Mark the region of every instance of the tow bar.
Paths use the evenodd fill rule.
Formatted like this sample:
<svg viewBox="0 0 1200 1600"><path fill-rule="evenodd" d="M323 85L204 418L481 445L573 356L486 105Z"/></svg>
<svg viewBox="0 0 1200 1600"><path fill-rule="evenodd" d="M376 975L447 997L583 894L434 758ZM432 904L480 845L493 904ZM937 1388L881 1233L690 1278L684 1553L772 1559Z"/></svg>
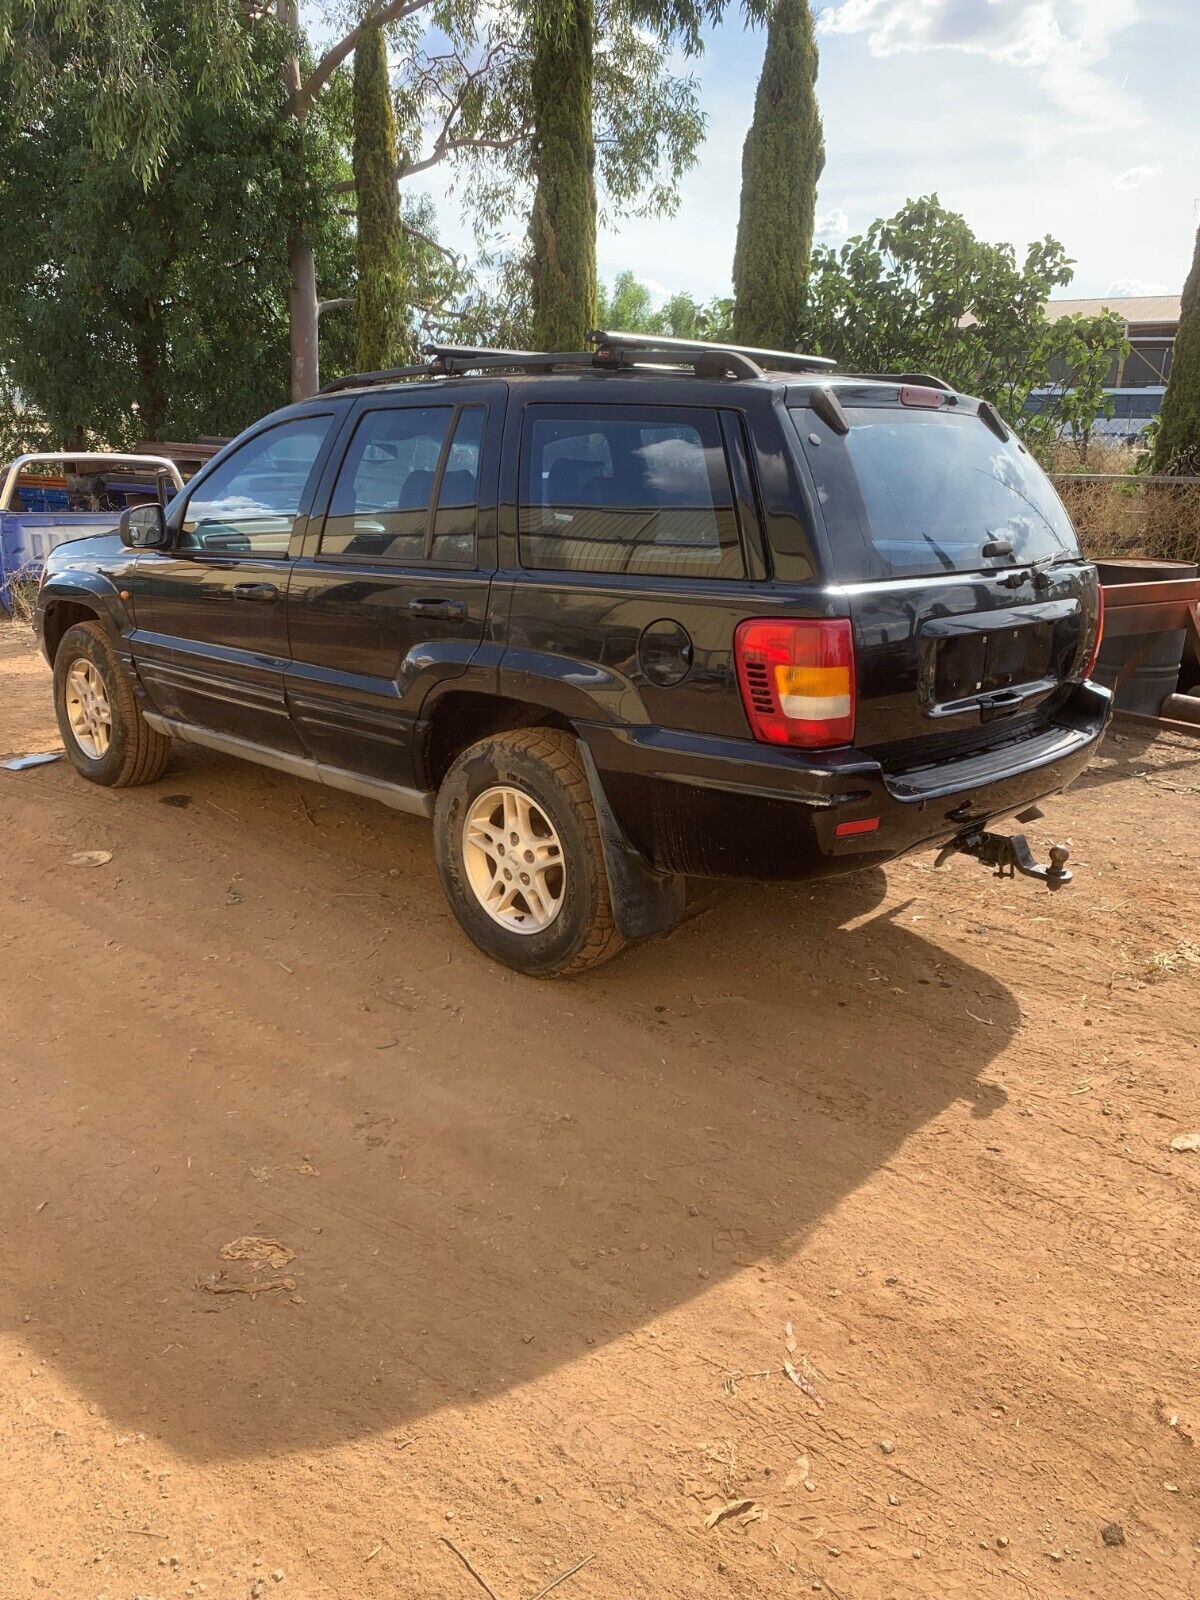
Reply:
<svg viewBox="0 0 1200 1600"><path fill-rule="evenodd" d="M972 831L957 836L939 851L934 867L941 867L953 853L964 853L995 869L995 876L1002 878L1013 878L1018 873L1043 881L1049 890L1054 891L1072 881L1072 873L1066 866L1070 851L1063 845L1051 846L1049 865L1040 865L1034 859L1025 836L1021 833L1009 836L983 831Z"/></svg>

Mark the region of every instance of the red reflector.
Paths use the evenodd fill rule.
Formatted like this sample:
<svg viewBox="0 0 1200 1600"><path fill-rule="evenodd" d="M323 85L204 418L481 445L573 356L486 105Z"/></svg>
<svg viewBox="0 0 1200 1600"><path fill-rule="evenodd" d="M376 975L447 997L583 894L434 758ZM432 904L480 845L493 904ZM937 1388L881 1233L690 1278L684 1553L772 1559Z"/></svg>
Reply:
<svg viewBox="0 0 1200 1600"><path fill-rule="evenodd" d="M760 741L813 749L849 744L854 736L856 692L852 627L848 619L754 619L742 623L735 632L734 649L739 684L747 717L755 737Z"/></svg>
<svg viewBox="0 0 1200 1600"><path fill-rule="evenodd" d="M900 404L907 406L938 408L942 405L944 394L940 391L926 386L910 385L902 385L899 392Z"/></svg>
<svg viewBox="0 0 1200 1600"><path fill-rule="evenodd" d="M836 837L843 837L866 834L877 830L880 825L880 819L876 817L847 821L836 824L834 831Z"/></svg>
<svg viewBox="0 0 1200 1600"><path fill-rule="evenodd" d="M1105 604L1104 589L1102 585L1098 587L1098 603L1096 635L1084 669L1083 677L1090 680L1095 669L1103 640L1105 612Z"/></svg>

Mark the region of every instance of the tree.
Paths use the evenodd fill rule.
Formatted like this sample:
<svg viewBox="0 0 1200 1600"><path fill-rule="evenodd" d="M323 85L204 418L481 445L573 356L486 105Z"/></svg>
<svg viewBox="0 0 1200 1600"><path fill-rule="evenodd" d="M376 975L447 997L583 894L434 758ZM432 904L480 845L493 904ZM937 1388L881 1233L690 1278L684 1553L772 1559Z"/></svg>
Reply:
<svg viewBox="0 0 1200 1600"><path fill-rule="evenodd" d="M812 244L816 186L824 165L824 141L815 91L818 61L808 0L776 0L769 22L764 62L756 95L754 117L743 148L740 213L733 269L734 292L734 334L739 343L776 348L791 348L800 324Z"/></svg>
<svg viewBox="0 0 1200 1600"><path fill-rule="evenodd" d="M0 203L21 225L0 230L0 367L25 406L41 414L60 444L126 443L164 433L229 433L287 399L288 275L281 234L301 225L309 231L321 277L344 283L352 278L352 243L347 220L314 205L314 197L347 172L335 133L318 117L301 145L281 117L280 38L269 29L250 36L241 91L215 105L208 90L210 40L192 29L189 0L151 0L155 35L172 60L173 122L164 160L144 180L134 173L126 150L106 157L90 136L94 91L72 67L73 40L61 42L62 71L46 76L35 112L12 83L21 66L13 57L0 62Z"/></svg>
<svg viewBox="0 0 1200 1600"><path fill-rule="evenodd" d="M345 98L345 70L364 28L382 29L398 59L397 86L404 111L398 179L406 182L438 163L450 162L482 235L526 205L534 150L541 142L533 112L531 26L557 11L551 0L332 0L324 18L334 37L318 55L310 49L300 25L299 0L193 0L186 19L188 37L207 46L200 89L216 112L245 93L253 40L264 31L285 42L279 71L284 94L275 107L285 141L302 153L323 105ZM87 88L85 137L99 155L125 160L138 181L148 185L168 159L178 125L181 81L171 39L162 39L156 29L156 0L0 0L0 60L10 62L13 99L31 120L50 86L77 83ZM596 170L602 186L601 204L614 212L670 210L678 177L693 157L703 128L694 82L673 73L669 41L698 49L700 21L721 14L726 0L594 0L605 48L594 56ZM296 398L314 392L319 383L318 330L321 311L316 240L330 210L353 189L353 179L339 178L322 191L312 190L313 208L288 231L291 388ZM440 282L462 284L461 264L444 256ZM329 285L334 305L347 299L349 283ZM423 317L449 316L445 303L422 310ZM408 209L402 206L402 223L411 240ZM542 101L556 114L548 85Z"/></svg>
<svg viewBox="0 0 1200 1600"><path fill-rule="evenodd" d="M1114 314L1050 322L1042 307L1053 290L1070 283L1073 265L1060 243L1049 237L1030 245L1021 266L1011 245L980 242L962 216L946 211L934 195L908 201L892 219L877 219L863 236L852 237L839 249L820 247L814 252L801 331L803 348L835 358L841 368L850 372L926 371L993 402L1007 418L1037 436L1053 424L1052 413L1043 421L1024 412L1031 391L1048 383L1052 365L1060 371L1062 402L1058 424L1080 426L1100 410L1104 380L1113 359L1124 348L1124 326Z"/></svg>
<svg viewBox="0 0 1200 1600"><path fill-rule="evenodd" d="M715 341L732 338L730 323L732 301L717 298L704 306L683 290L670 295L656 310L649 288L627 269L618 273L610 290L602 283L598 287L597 320L599 326L607 330L652 333L679 338Z"/></svg>
<svg viewBox="0 0 1200 1600"><path fill-rule="evenodd" d="M592 101L594 26L593 0L534 0L531 78L536 186L530 222L533 334L535 347L548 350L583 349L595 315L596 273L596 207Z"/></svg>
<svg viewBox="0 0 1200 1600"><path fill-rule="evenodd" d="M353 157L357 221L356 250L357 280L355 310L357 333L357 363L359 370L375 370L399 364L413 354L403 336L405 312L410 295L396 175L398 164L395 115L393 110L385 39L381 30L373 26L362 33L354 55L354 136Z"/></svg>
<svg viewBox="0 0 1200 1600"><path fill-rule="evenodd" d="M1154 443L1153 469L1157 472L1183 475L1200 473L1200 233L1198 229L1192 265L1183 289L1180 320L1174 344L1171 370Z"/></svg>

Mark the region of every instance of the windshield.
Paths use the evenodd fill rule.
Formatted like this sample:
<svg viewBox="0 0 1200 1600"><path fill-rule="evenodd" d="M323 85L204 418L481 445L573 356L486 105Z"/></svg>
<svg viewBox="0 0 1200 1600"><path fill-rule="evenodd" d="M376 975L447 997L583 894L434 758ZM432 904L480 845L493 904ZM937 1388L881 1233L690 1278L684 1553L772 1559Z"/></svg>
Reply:
<svg viewBox="0 0 1200 1600"><path fill-rule="evenodd" d="M840 577L846 580L986 570L1080 554L1076 535L1064 508L1046 476L1014 437L1002 443L976 414L893 407L847 407L850 432L840 440L809 411L794 407L792 415L816 484ZM984 557L984 544L1000 539L1012 546L1012 555Z"/></svg>

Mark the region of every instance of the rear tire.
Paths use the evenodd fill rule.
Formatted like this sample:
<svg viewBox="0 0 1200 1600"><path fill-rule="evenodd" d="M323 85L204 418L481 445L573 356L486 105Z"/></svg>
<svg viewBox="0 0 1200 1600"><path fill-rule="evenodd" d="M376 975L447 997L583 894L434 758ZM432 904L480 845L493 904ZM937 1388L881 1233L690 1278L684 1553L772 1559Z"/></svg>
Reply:
<svg viewBox="0 0 1200 1600"><path fill-rule="evenodd" d="M111 787L128 787L152 782L161 777L169 759L172 740L149 726L142 715L130 683L112 647L108 634L99 622L75 624L65 632L54 657L54 692L56 715L68 758L77 771L89 781Z"/></svg>
<svg viewBox="0 0 1200 1600"><path fill-rule="evenodd" d="M465 932L484 953L515 970L534 976L573 976L613 958L625 945L614 924L602 847L591 791L571 734L540 726L492 735L467 749L452 763L438 793L434 822L438 868L452 911ZM523 898L522 877L529 886L529 900Z"/></svg>

